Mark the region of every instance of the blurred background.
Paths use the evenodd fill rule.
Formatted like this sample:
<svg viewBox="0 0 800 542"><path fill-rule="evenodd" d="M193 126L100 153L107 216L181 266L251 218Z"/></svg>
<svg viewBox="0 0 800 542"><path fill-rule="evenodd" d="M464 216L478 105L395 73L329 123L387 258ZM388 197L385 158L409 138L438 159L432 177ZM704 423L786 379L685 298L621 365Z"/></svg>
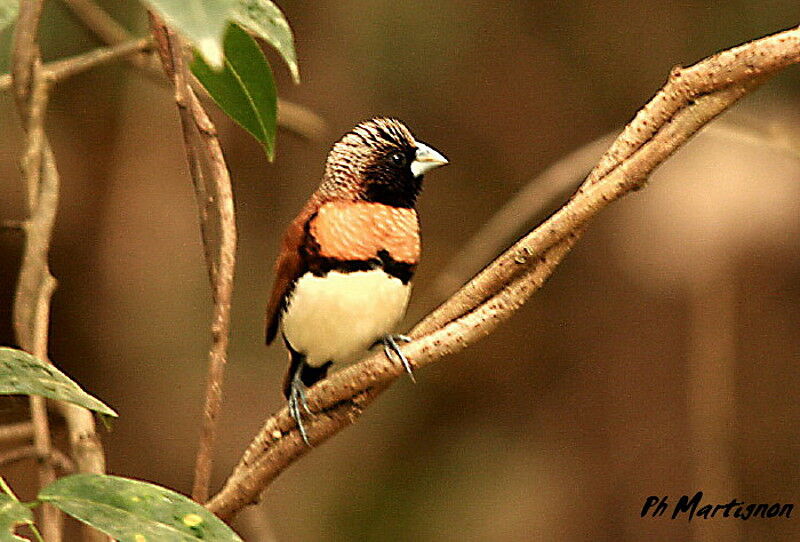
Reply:
<svg viewBox="0 0 800 542"><path fill-rule="evenodd" d="M285 472L236 526L248 540L800 540L798 518L694 521L639 517L646 497L706 492L706 502L800 503L800 403L797 392L800 363L800 69L793 67L764 86L673 157L642 190L604 211L547 284L511 321L470 349L419 372L417 386L402 378L359 421ZM688 65L714 52L798 24L800 11L795 0L714 2L592 1L425 2L280 0L295 33L302 83L295 87L279 57L268 50L281 97L309 107L326 121L327 132L312 141L282 130L273 165L250 136L212 107L234 183L240 236L230 355L213 487L218 488L266 416L284 405L279 386L286 365L283 348L263 346L264 311L281 231L319 182L328 148L343 132L372 115L394 115L404 120L419 138L445 153L452 164L429 175L420 204L424 252L405 329L449 295L436 277L502 205L561 157L624 125L662 84L674 64ZM53 301L50 355L59 367L122 415L103 436L111 472L190 491L209 339L210 296L177 114L168 88L121 63L73 77L53 90L47 126L62 177L62 196L50 263L59 285ZM17 168L23 138L10 97L1 95L0 108L0 220L23 219L24 195ZM48 2L42 31L45 60L59 58L101 45L58 0ZM20 234L6 230L0 233L0 344L13 345L10 309L21 248ZM144 35L147 20L137 2L99 2L135 34ZM508 231L507 246L560 201L536 204ZM12 485L29 498L32 463L5 469ZM25 416L24 398L0 401L1 420ZM0 35L5 72L10 32ZM559 189L579 184L579 174Z"/></svg>

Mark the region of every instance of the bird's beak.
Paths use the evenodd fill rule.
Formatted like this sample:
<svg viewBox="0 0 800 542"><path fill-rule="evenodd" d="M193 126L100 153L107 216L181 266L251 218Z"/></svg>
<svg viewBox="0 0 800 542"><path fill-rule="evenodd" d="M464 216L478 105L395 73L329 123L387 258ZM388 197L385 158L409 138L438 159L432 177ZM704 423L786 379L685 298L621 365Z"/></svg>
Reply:
<svg viewBox="0 0 800 542"><path fill-rule="evenodd" d="M430 170L440 166L448 164L448 160L440 153L431 147L418 141L415 158L411 164L411 170L414 177L418 177L424 174Z"/></svg>

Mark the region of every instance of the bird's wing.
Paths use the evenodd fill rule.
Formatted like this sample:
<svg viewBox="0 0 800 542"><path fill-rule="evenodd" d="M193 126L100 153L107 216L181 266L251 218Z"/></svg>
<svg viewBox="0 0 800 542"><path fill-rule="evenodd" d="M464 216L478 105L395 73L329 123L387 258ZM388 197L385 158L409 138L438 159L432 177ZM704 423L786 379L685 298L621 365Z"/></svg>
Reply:
<svg viewBox="0 0 800 542"><path fill-rule="evenodd" d="M306 226L309 219L316 211L316 203L312 199L288 227L283 239L279 256L275 265L275 277L272 291L267 308L266 342L269 346L275 338L278 330L286 296L295 280L301 276L304 270L304 265L300 250L305 241L305 237L307 233Z"/></svg>

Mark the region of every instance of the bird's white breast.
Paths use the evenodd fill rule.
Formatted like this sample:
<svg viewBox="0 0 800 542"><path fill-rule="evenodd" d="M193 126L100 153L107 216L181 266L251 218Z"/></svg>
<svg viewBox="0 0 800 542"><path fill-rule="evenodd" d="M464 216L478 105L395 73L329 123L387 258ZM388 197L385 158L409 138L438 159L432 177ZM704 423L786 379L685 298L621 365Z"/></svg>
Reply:
<svg viewBox="0 0 800 542"><path fill-rule="evenodd" d="M322 277L307 273L299 278L291 294L282 319L283 332L291 347L307 356L306 362L313 366L318 366L328 361L339 362L354 361L378 339L391 331L406 312L411 286L379 269L346 273L332 271Z"/></svg>

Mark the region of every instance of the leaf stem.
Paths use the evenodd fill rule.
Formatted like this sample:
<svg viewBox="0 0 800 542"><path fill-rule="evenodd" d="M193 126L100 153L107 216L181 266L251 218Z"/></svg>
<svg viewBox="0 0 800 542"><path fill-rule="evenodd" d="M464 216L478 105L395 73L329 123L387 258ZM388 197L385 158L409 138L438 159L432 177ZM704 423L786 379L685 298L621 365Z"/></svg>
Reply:
<svg viewBox="0 0 800 542"><path fill-rule="evenodd" d="M0 476L0 489L12 499L19 504L20 502L18 498L11 489L5 480L4 477ZM27 524L36 538L37 542L45 542L35 523L31 522ZM29 507L37 506L39 503L30 503L34 505ZM29 506L28 503L24 505Z"/></svg>
<svg viewBox="0 0 800 542"><path fill-rule="evenodd" d="M3 476L0 476L0 489L11 498L15 501L20 502L16 495L13 492L10 487L5 480Z"/></svg>

